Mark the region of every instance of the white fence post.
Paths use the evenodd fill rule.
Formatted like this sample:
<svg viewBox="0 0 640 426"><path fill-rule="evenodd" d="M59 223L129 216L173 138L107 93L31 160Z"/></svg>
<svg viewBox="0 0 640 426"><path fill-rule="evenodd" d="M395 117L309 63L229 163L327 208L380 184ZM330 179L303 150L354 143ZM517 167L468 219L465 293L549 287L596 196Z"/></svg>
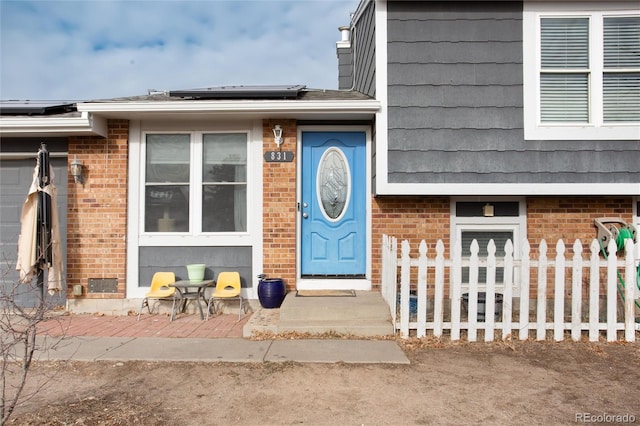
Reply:
<svg viewBox="0 0 640 426"><path fill-rule="evenodd" d="M443 310L444 300L444 271L445 267L444 254L445 248L442 240L438 240L436 247L436 263L434 305L434 337L442 337L444 314Z"/></svg>
<svg viewBox="0 0 640 426"><path fill-rule="evenodd" d="M574 243L573 248L574 254L573 258L572 277L572 287L571 334L572 340L579 342L581 333L582 284L582 244L578 238Z"/></svg>
<svg viewBox="0 0 640 426"><path fill-rule="evenodd" d="M400 327L402 337L409 337L409 314L410 292L409 294L410 286L410 267L411 263L410 254L410 246L408 240L402 240L402 246L401 277L400 300L400 317L401 322Z"/></svg>
<svg viewBox="0 0 640 426"><path fill-rule="evenodd" d="M607 263L607 326L607 342L612 342L616 340L616 328L617 314L616 310L617 298L617 263L616 252L617 248L616 243L612 238L608 245L607 250L608 254Z"/></svg>
<svg viewBox="0 0 640 426"><path fill-rule="evenodd" d="M461 289L461 257L462 249L460 241L456 241L452 249L452 272L450 273L451 279L451 285L450 289L451 293L451 337L452 341L456 341L460 339L460 311Z"/></svg>
<svg viewBox="0 0 640 426"><path fill-rule="evenodd" d="M417 302L417 331L416 336L419 338L424 337L426 333L427 297L427 274L428 270L427 247L426 241L422 240L419 246L418 275Z"/></svg>
<svg viewBox="0 0 640 426"><path fill-rule="evenodd" d="M477 339L477 321L478 299L478 286L479 264L479 260L478 256L479 252L479 246L476 240L474 239L471 244L470 249L471 253L469 271L469 282L467 306L468 338L469 342L475 342Z"/></svg>
<svg viewBox="0 0 640 426"><path fill-rule="evenodd" d="M485 338L485 342L494 341L495 303L496 259L495 255L496 251L496 247L493 238L488 242L487 251L488 255L487 259L486 278L485 301L485 330L484 334Z"/></svg>
<svg viewBox="0 0 640 426"><path fill-rule="evenodd" d="M625 340L629 342L635 341L635 320L634 316L635 312L634 303L635 300L636 276L634 269L634 261L633 257L634 245L632 239L627 239L625 242L625 287L624 291L625 297L625 301L624 305L625 309Z"/></svg>
<svg viewBox="0 0 640 426"><path fill-rule="evenodd" d="M565 285L565 259L564 255L565 251L565 246L561 238L556 245L555 279L554 306L554 341L562 341L564 338L564 303L565 299L564 295Z"/></svg>
<svg viewBox="0 0 640 426"><path fill-rule="evenodd" d="M524 240L522 245L521 268L521 286L520 297L519 320L519 339L523 341L528 339L530 324L529 315L530 279L530 245L528 241Z"/></svg>
<svg viewBox="0 0 640 426"><path fill-rule="evenodd" d="M591 251L590 264L589 303L589 341L596 342L599 340L599 321L600 308L599 285L599 257L600 245L597 239L594 239L590 246Z"/></svg>
<svg viewBox="0 0 640 426"><path fill-rule="evenodd" d="M547 305L546 297L547 293L547 268L548 264L547 257L547 251L548 249L546 241L542 239L539 246L538 275L538 283L537 287L538 291L537 298L537 316L536 320L537 324L536 338L538 341L542 341L546 340L547 312L546 313Z"/></svg>
<svg viewBox="0 0 640 426"><path fill-rule="evenodd" d="M382 237L382 257L381 274L382 280L381 287L383 299L386 301L390 308L390 312L394 326L394 330L396 328L397 312L397 267L398 263L397 252L397 238L384 235Z"/></svg>
<svg viewBox="0 0 640 426"><path fill-rule="evenodd" d="M505 243L504 274L504 281L503 302L502 306L503 311L502 320L503 324L502 329L502 339L504 340L511 336L512 332L512 312L513 290L513 244L510 239Z"/></svg>

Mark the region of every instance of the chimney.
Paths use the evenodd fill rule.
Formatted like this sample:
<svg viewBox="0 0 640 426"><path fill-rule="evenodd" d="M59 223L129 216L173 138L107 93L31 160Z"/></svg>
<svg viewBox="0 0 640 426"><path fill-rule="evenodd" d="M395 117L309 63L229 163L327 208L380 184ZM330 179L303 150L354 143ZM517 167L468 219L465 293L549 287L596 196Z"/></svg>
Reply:
<svg viewBox="0 0 640 426"><path fill-rule="evenodd" d="M353 69L353 58L350 38L351 34L350 27L346 26L342 26L338 28L341 34L341 40L336 43L337 56L338 60L338 89L349 89L352 87Z"/></svg>
<svg viewBox="0 0 640 426"><path fill-rule="evenodd" d="M350 46L350 27L346 26L342 26L337 29L340 31L341 35L341 39L337 44L337 48L349 48Z"/></svg>

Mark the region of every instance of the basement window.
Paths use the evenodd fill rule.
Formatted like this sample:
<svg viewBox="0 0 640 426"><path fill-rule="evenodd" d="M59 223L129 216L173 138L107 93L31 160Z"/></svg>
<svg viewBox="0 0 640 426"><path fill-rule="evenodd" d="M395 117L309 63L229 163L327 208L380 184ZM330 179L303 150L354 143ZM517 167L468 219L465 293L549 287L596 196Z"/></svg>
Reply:
<svg viewBox="0 0 640 426"><path fill-rule="evenodd" d="M453 201L452 212L452 244L459 240L462 245L462 255L464 260L470 260L472 240L476 240L479 246L479 255L481 259L486 258L488 254L487 248L490 240L493 240L496 247L496 256L499 260L505 256L505 245L508 240L512 242L514 249L514 259L519 258L520 246L520 241L526 237L526 219L524 201L484 200L482 201ZM487 267L480 267L478 277L479 290L483 291L486 285ZM500 289L504 284L504 267L496 267L496 288ZM469 285L469 267L462 267L462 277L463 289ZM514 284L517 288L518 278L514 273Z"/></svg>

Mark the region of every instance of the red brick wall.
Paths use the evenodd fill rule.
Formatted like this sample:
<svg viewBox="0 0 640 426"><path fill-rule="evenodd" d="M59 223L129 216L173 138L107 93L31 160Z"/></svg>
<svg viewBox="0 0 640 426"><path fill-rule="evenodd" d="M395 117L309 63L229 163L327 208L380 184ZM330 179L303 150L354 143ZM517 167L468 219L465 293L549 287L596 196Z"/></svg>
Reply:
<svg viewBox="0 0 640 426"><path fill-rule="evenodd" d="M126 280L127 151L129 124L127 120L108 120L108 138L94 137L69 137L69 163L76 157L84 164L85 184L74 183L73 177L69 173L68 186L68 212L67 273L68 297L73 298L72 286L80 283L83 287L83 298L125 298ZM88 278L118 278L118 294L88 293Z"/></svg>
<svg viewBox="0 0 640 426"><path fill-rule="evenodd" d="M594 219L605 217L618 217L628 223L632 223L632 199L628 197L570 197L565 198L527 198L527 232L532 251L532 256L536 256L540 241L544 238L549 246L548 254L555 256L555 245L559 238L563 240L568 249L573 245L576 239L580 239L583 246L583 251L588 251L592 240L597 237L597 232L594 226Z"/></svg>
<svg viewBox="0 0 640 426"><path fill-rule="evenodd" d="M594 218L613 217L619 218L628 223L632 223L632 199L628 197L567 197L565 198L527 198L527 229L528 237L531 247L531 258L536 260L539 256L539 247L541 240L545 239L548 247L547 254L547 259L555 259L557 242L561 238L565 245L565 259L573 258L573 246L576 239L580 239L582 247L582 259L590 259L590 246L593 239L597 237L597 231L594 225ZM553 298L555 269L550 268L547 277L547 294ZM588 296L589 280L589 273L588 269L583 269L582 286L583 299ZM566 268L565 273L565 294L570 297L572 273L571 268ZM535 270L531 273L531 297L537 297L537 274ZM600 294L605 294L606 272L601 269L600 284Z"/></svg>
<svg viewBox="0 0 640 426"><path fill-rule="evenodd" d="M548 245L547 255L550 260L556 257L555 246L559 238L563 240L566 246L565 257L570 258L573 254L572 247L576 239L580 239L583 246L583 258L588 258L591 241L598 236L593 219L604 217L618 217L628 223L632 223L632 199L628 197L575 197L553 198L534 197L526 199L527 209L527 233L531 248L531 259L538 259L540 241L544 238ZM396 237L399 243L404 240L409 240L412 258L417 258L419 244L424 239L427 243L429 259L435 257L435 247L438 239L443 239L448 257L450 245L450 201L448 197L380 197L372 199L372 251L373 287L378 288L380 284L381 264L381 235L385 234ZM531 279L531 295L536 296L536 283L537 277L534 269ZM548 291L552 292L553 280L553 270L549 269ZM565 271L567 282L571 280L571 272L569 268ZM588 283L588 271L583 271L584 281ZM417 282L414 275L411 282Z"/></svg>
<svg viewBox="0 0 640 426"><path fill-rule="evenodd" d="M383 234L396 237L399 243L403 240L408 240L411 248L412 257L418 257L418 245L424 239L428 246L428 257L434 256L437 240L442 238L448 253L450 228L450 203L448 197L400 197L380 196L372 199L372 287L380 289L381 271L381 240Z"/></svg>
<svg viewBox="0 0 640 426"><path fill-rule="evenodd" d="M296 177L296 158L291 162L263 162L263 272L272 277L283 277L289 289L295 289L296 267L296 214ZM272 129L278 123L283 129L283 136L284 142L281 146L282 151L296 151L297 143L297 126L295 120L279 120L263 120L263 152L277 150Z"/></svg>

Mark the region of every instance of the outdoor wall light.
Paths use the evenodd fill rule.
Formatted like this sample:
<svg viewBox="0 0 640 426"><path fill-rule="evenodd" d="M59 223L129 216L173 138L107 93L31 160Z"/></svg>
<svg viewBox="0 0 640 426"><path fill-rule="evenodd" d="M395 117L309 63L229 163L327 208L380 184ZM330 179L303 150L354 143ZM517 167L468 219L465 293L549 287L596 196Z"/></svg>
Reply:
<svg viewBox="0 0 640 426"><path fill-rule="evenodd" d="M73 176L75 183L84 183L83 170L83 165L81 161L77 159L77 155L76 155L70 166L70 171L72 176Z"/></svg>
<svg viewBox="0 0 640 426"><path fill-rule="evenodd" d="M283 130L280 125L276 125L273 129L274 139L275 137L275 142L278 148L280 148L280 146L283 142Z"/></svg>
<svg viewBox="0 0 640 426"><path fill-rule="evenodd" d="M493 217L494 215L494 206L488 203L482 208L483 214L483 216L488 217Z"/></svg>

